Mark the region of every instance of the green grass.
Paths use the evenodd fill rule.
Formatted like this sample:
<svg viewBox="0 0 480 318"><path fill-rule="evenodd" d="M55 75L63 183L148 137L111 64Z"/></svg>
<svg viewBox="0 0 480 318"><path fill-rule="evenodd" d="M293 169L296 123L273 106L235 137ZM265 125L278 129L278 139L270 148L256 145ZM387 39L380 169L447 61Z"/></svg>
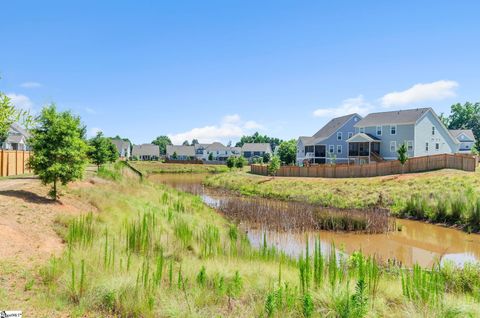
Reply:
<svg viewBox="0 0 480 318"><path fill-rule="evenodd" d="M130 164L146 175L160 173L220 173L229 171L229 168L225 165L194 164L185 164L169 163L165 163L154 161L130 161Z"/></svg>
<svg viewBox="0 0 480 318"><path fill-rule="evenodd" d="M348 258L334 253L323 253L318 240L312 248L307 245L301 259L293 259L277 251L265 240L262 249L252 249L244 234L213 210L204 205L199 197L148 182L140 182L124 177L120 180L74 190L74 194L98 207L99 212L75 218L66 223L65 236L68 246L64 254L51 260L40 272L39 293L50 299L49 305L71 312L71 316L168 317L438 317L455 314L459 317L480 315L478 300L480 267L471 265L466 272L450 266L446 270L434 268L434 274L440 278L433 289L430 278L425 284L423 277L430 271L418 268L412 274L410 270L391 266L381 266L372 258L368 258L357 252Z"/></svg>
<svg viewBox="0 0 480 318"><path fill-rule="evenodd" d="M218 175L208 176L205 181L206 185L219 188L223 188L241 193L242 195L264 197L285 200L308 202L328 207L345 208L363 208L378 206L390 208L393 214L403 217L408 217L459 226L469 231L479 231L480 209L480 172L466 172L455 170L441 170L427 173L398 175L383 177L338 179L318 178L274 178L254 175L244 172L234 172Z"/></svg>

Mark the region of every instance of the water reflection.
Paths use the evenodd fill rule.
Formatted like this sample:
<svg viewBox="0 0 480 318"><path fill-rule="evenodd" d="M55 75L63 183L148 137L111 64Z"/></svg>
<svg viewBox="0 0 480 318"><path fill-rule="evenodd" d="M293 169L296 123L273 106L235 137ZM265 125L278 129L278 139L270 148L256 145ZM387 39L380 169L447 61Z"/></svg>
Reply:
<svg viewBox="0 0 480 318"><path fill-rule="evenodd" d="M322 243L322 248L324 252L328 253L332 242L339 251L349 254L359 250L368 255L374 255L384 261L395 260L405 265L410 266L416 263L426 267L431 266L439 260L443 262L450 261L460 266L468 262L474 262L480 260L480 235L474 234L469 234L456 230L410 220L396 220L397 224L403 230L380 234L362 234L339 232L306 230L302 231L287 231L274 229L266 224L261 224L247 220L240 220L240 226L246 233L253 246L262 247L264 234L268 243L290 255L296 256L304 251L307 238L312 247L315 238L319 238ZM149 177L153 181L166 184L181 190L200 195L204 202L213 207L218 207L224 199L234 200L244 200L225 192L221 192L203 187L201 183L205 175L179 174L163 174Z"/></svg>

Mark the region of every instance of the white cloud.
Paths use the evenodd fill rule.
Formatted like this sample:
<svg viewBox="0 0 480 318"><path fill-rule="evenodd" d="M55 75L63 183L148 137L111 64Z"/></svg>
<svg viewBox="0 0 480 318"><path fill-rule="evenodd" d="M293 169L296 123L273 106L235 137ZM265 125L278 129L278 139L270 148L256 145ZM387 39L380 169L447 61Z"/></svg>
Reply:
<svg viewBox="0 0 480 318"><path fill-rule="evenodd" d="M24 95L12 93L5 94L11 99L12 104L21 109L26 110L32 110L33 104L33 103L30 99L30 98Z"/></svg>
<svg viewBox="0 0 480 318"><path fill-rule="evenodd" d="M440 80L432 83L418 83L406 90L398 92L392 92L385 95L380 99L382 106L387 107L398 106L421 102L423 101L440 100L456 96L455 90L459 85L456 81Z"/></svg>
<svg viewBox="0 0 480 318"><path fill-rule="evenodd" d="M42 84L37 82L25 82L19 85L22 87L25 88L37 88L42 87Z"/></svg>
<svg viewBox="0 0 480 318"><path fill-rule="evenodd" d="M202 143L210 143L216 141L221 141L226 142L232 138L237 138L243 135L251 133L253 129L260 129L264 127L254 121L243 121L238 114L224 116L219 124L206 126L192 129L188 131L175 134L170 134L168 135L173 144L180 144L186 140L190 141L193 139L197 139Z"/></svg>
<svg viewBox="0 0 480 318"><path fill-rule="evenodd" d="M372 108L372 105L364 99L363 95L359 95L356 97L343 100L342 104L337 107L327 108L320 108L314 111L313 114L316 117L337 117L349 114L356 113L363 115L367 114Z"/></svg>
<svg viewBox="0 0 480 318"><path fill-rule="evenodd" d="M87 107L86 106L85 111L89 114L95 114L97 113L94 109Z"/></svg>
<svg viewBox="0 0 480 318"><path fill-rule="evenodd" d="M98 132L102 132L103 130L101 128L93 127L88 130L87 135L89 137L94 137L96 136Z"/></svg>

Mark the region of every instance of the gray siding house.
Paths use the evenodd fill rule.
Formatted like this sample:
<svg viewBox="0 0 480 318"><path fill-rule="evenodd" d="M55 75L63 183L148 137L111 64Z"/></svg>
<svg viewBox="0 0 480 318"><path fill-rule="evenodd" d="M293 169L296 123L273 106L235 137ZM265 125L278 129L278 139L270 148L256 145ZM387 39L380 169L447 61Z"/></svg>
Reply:
<svg viewBox="0 0 480 318"><path fill-rule="evenodd" d="M151 144L144 144L140 145L133 145L132 155L135 159L147 161L148 160L158 160L160 155L160 151L159 146Z"/></svg>
<svg viewBox="0 0 480 318"><path fill-rule="evenodd" d="M367 163L373 161L393 160L397 159L397 150L404 143L407 147L408 156L413 157L458 152L460 143L451 134L431 108L419 108L406 110L372 113L367 116L354 125L356 134L347 140L348 146L348 156L350 160L356 163Z"/></svg>
<svg viewBox="0 0 480 318"><path fill-rule="evenodd" d="M125 159L129 159L131 156L131 142L116 138L112 138L111 140L112 142L116 147L120 158Z"/></svg>
<svg viewBox="0 0 480 318"><path fill-rule="evenodd" d="M195 154L195 150L194 146L174 145L167 145L166 148L166 155L168 159L175 160L192 160L196 158Z"/></svg>
<svg viewBox="0 0 480 318"><path fill-rule="evenodd" d="M31 136L29 132L16 123L11 125L6 138L4 142L0 144L0 149L11 150L16 150L25 151L29 150L29 145L28 147L27 141Z"/></svg>
<svg viewBox="0 0 480 318"><path fill-rule="evenodd" d="M244 143L242 147L241 148L241 155L245 158L251 163L254 159L258 158L263 157L265 153L267 153L271 156L273 154L270 143Z"/></svg>
<svg viewBox="0 0 480 318"><path fill-rule="evenodd" d="M450 133L460 142L459 149L458 153L471 153L476 141L475 137L472 130L470 129L464 129L462 130L450 130Z"/></svg>
<svg viewBox="0 0 480 318"><path fill-rule="evenodd" d="M358 114L355 113L332 119L316 133L312 137L301 136L297 141L297 153L296 160L298 165L303 165L304 160L308 160L311 163L323 164L328 163L347 163L349 160L347 139L351 138L355 133L354 125L358 123L363 118Z"/></svg>

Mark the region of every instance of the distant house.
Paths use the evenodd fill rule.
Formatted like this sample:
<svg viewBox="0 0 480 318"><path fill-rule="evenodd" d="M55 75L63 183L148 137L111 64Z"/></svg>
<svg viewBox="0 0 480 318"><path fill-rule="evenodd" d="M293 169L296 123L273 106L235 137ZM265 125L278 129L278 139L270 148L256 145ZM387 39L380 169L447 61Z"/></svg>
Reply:
<svg viewBox="0 0 480 318"><path fill-rule="evenodd" d="M355 129L355 134L347 139L348 147L348 158L355 163L367 163L373 161L393 160L397 159L397 150L403 143L407 146L408 157L414 157L447 153L454 153L458 152L460 142L455 138L452 135L439 118L431 108L419 108L415 109L372 113L359 121L354 125Z"/></svg>
<svg viewBox="0 0 480 318"><path fill-rule="evenodd" d="M210 159L216 161L226 161L229 157L234 156L241 156L241 147L232 147L226 146L219 142L214 142L210 144L201 144L195 145L195 152L197 159L206 161Z"/></svg>
<svg viewBox="0 0 480 318"><path fill-rule="evenodd" d="M271 145L268 143L245 143L241 148L241 155L247 159L250 162L257 158L263 157L264 154L267 153L271 156L273 152L272 153Z"/></svg>
<svg viewBox="0 0 480 318"><path fill-rule="evenodd" d="M139 160L145 160L143 161L152 160L158 160L160 155L160 150L158 145L148 144L143 144L141 145L134 145L133 148L132 153L132 157L136 158Z"/></svg>
<svg viewBox="0 0 480 318"><path fill-rule="evenodd" d="M459 147L458 152L461 153L471 153L476 141L475 137L472 130L470 129L464 129L462 130L449 130L453 137L455 137L460 144Z"/></svg>
<svg viewBox="0 0 480 318"><path fill-rule="evenodd" d="M123 139L113 138L115 139L111 139L112 142L116 147L120 158L125 159L129 159L131 156L131 144L129 141L121 140Z"/></svg>
<svg viewBox="0 0 480 318"><path fill-rule="evenodd" d="M7 136L6 140L2 143L1 148L7 150L20 150L24 151L29 149L27 142L28 138L30 138L30 133L19 125L15 123L10 126Z"/></svg>
<svg viewBox="0 0 480 318"><path fill-rule="evenodd" d="M311 137L301 136L297 141L297 153L296 160L298 165L302 165L305 159L312 163L322 164L334 162L337 163L346 163L349 161L348 154L348 146L347 139L351 138L355 133L354 125L359 122L362 118L359 114L354 113L340 117L331 120Z"/></svg>
<svg viewBox="0 0 480 318"><path fill-rule="evenodd" d="M188 160L195 159L195 150L194 146L172 145L167 145L166 148L166 156L168 159L177 160Z"/></svg>

